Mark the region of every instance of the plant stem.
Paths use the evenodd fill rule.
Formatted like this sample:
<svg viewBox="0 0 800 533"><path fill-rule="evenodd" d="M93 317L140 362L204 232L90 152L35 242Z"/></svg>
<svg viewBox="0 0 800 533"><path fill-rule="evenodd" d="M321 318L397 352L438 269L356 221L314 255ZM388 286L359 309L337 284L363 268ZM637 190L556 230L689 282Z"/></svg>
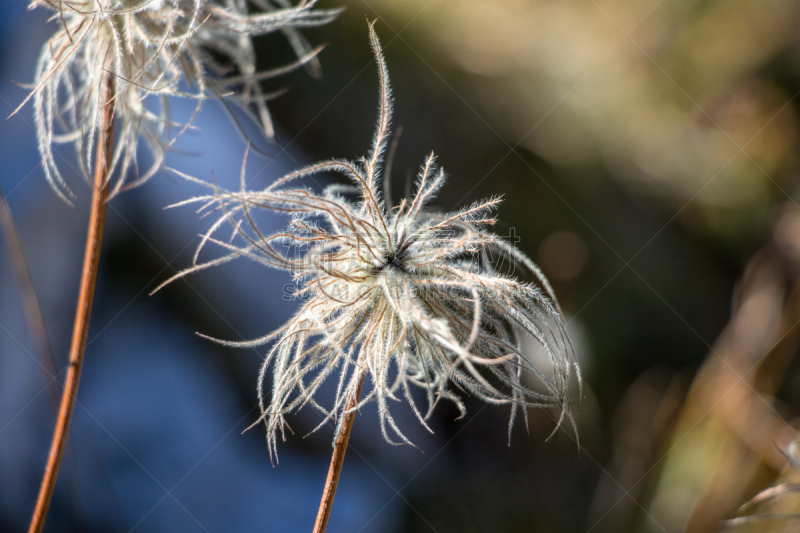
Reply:
<svg viewBox="0 0 800 533"><path fill-rule="evenodd" d="M366 374L362 374L356 392L350 398L345 409L346 413L343 419L341 428L335 442L333 454L316 521L313 533L324 533L326 529L343 464L344 457L346 452L356 412L353 408L357 405Z"/></svg>
<svg viewBox="0 0 800 533"><path fill-rule="evenodd" d="M52 498L76 399L88 333L89 324L96 283L109 188L108 175L110 171L111 154L113 153L114 119L115 104L109 101L109 96L114 94L113 78L109 76L100 88L100 102L105 104L102 116L96 154L94 182L79 295L77 305L67 371L52 442L45 471L34 512L29 529L29 533L40 533L43 529L48 509Z"/></svg>
<svg viewBox="0 0 800 533"><path fill-rule="evenodd" d="M20 237L9 206L0 189L0 226L7 242L8 253L20 288L23 311L30 333L36 345L40 364L45 372L48 383L57 375L57 368L53 352L49 342L44 320L34 286L31 274L22 246ZM52 394L52 401L54 410L59 406L58 392L48 386L48 392Z"/></svg>

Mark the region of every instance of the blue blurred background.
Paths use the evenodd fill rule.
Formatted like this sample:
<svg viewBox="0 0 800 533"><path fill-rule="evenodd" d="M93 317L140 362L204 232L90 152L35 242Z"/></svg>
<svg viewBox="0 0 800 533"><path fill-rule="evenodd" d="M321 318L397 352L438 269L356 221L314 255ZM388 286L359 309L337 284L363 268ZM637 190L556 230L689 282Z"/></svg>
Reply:
<svg viewBox="0 0 800 533"><path fill-rule="evenodd" d="M777 482L786 462L779 452L795 435L799 413L800 223L797 144L800 79L800 5L790 0L661 1L428 0L350 2L346 12L329 26L304 32L312 43L330 43L320 56L325 77L315 81L302 70L267 84L270 90L291 89L270 105L279 130L271 156L249 155L248 187L257 188L305 162L332 157L357 157L368 150L377 108L377 80L364 17L377 18L396 99L395 124L404 126L393 169L396 197L431 149L451 176L437 205L447 211L495 193L504 195L497 228L543 267L561 300L587 381L577 419L582 449L567 429L545 442L554 425L554 413L531 412L529 432L519 423L507 441L508 410L470 400L464 420L451 405L437 407L431 436L400 406L400 423L420 449L390 446L381 439L375 410L365 410L357 419L329 527L330 532L715 531L759 490ZM333 427L305 436L320 421L316 413L303 410L290 420L295 433L279 446L279 464L271 465L261 426L241 434L258 417L254 389L263 350L225 349L193 333L234 340L261 337L285 321L296 304L281 297L289 276L243 261L186 278L149 297L149 291L189 263L200 233L210 225L190 208L163 208L204 191L164 170L146 184L111 200L85 365L71 436L45 531L310 531L328 467ZM0 186L15 217L45 321L57 377L23 315L22 294L7 249L0 254L0 531L25 530L44 466L69 346L89 200L87 185L72 175L77 207L63 204L44 182L29 107L0 124ZM235 187L246 142L221 104L211 102L168 157L167 165L199 178ZM0 106L7 115L24 99L39 51L52 29L44 13L16 0L0 13ZM280 37L256 41L264 69L288 61L291 53ZM174 102L177 115L190 113L190 102Z"/></svg>

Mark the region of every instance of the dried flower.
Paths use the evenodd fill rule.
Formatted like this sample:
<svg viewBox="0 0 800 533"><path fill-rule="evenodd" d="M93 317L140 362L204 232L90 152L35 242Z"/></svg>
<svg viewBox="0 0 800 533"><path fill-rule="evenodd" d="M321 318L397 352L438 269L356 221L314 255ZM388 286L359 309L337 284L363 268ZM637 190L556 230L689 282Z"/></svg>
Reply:
<svg viewBox="0 0 800 533"><path fill-rule="evenodd" d="M382 166L390 125L392 102L387 72L378 38L370 25L370 36L379 69L381 93L379 119L370 154L359 161L330 160L287 174L262 191L245 191L243 166L240 192L214 189L214 193L177 204L202 203L204 209L214 206L223 213L201 240L193 266L167 281L244 256L292 274L302 306L283 327L264 337L246 342L220 342L229 346L250 347L273 343L260 371L258 392L271 455L275 452L277 434L284 436L286 414L309 403L325 415L318 429L330 419L339 419L338 434L349 397L357 397L363 377L369 376L372 387L353 409L373 401L378 405L382 434L389 443L409 442L389 411L389 401L404 396L423 426L439 399L452 400L464 414L466 408L454 389L469 393L492 403L511 405L510 433L518 407L558 407L570 422L568 386L573 368L580 384L579 371L553 291L537 266L520 251L482 228L495 222L490 214L501 200L494 198L453 213L430 213L424 208L445 182L445 173L436 166L433 153L424 161L417 178L415 195L389 210L381 196ZM488 256L500 254L529 271L539 285L518 281L492 270ZM254 218L256 209L283 212L292 218L285 230L272 234L261 233ZM325 172L342 173L352 184L334 184L318 192L297 184L299 179ZM549 369L540 369L520 347L523 334L536 339L548 356ZM333 406L322 406L314 397L324 381L339 373ZM197 255L210 242L226 250L221 258L198 264ZM213 234L229 222L242 242L217 240ZM412 392L412 385L426 391L427 407L421 410ZM274 376L270 399L263 388L270 368ZM522 382L523 373L529 373L539 383L535 390ZM189 180L212 186L178 172Z"/></svg>
<svg viewBox="0 0 800 533"><path fill-rule="evenodd" d="M45 45L39 59L31 92L17 110L29 100L33 100L38 143L47 179L62 199L74 198L59 169L52 148L54 144L71 144L75 147L84 177L92 175L92 151L97 139L102 107L110 103L102 100L100 87L107 76L113 76L115 86L116 142L112 165L117 177L111 191L112 196L124 185L127 172L136 162L138 138L142 137L152 154L153 164L127 185L133 186L151 178L163 161L165 150L191 123L175 124L170 117L168 96L197 98L198 108L205 98L229 95L232 85L242 88L238 95L245 106L254 103L267 133L271 133L271 126L259 80L279 74L305 63L318 68L313 62L319 49L312 50L297 29L328 23L340 10L314 10L315 0L291 7L286 0L252 0L263 13L249 14L245 0L32 0L29 9L42 6L55 12L50 20L57 20L61 26ZM277 31L283 32L299 58L289 66L256 74L255 57L250 37ZM179 130L176 136L169 135L172 128Z"/></svg>

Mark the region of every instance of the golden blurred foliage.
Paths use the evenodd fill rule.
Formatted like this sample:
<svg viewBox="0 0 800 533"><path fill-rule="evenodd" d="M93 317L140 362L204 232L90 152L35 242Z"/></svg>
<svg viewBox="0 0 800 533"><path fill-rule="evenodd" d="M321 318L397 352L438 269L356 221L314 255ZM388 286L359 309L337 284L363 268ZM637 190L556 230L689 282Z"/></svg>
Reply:
<svg viewBox="0 0 800 533"><path fill-rule="evenodd" d="M381 16L409 18L417 14L426 26L426 45L439 51L457 68L473 76L466 90L491 122L511 143L528 148L558 166L573 170L589 179L599 165L635 192L652 197L667 207L686 207L688 217L704 229L725 233L736 232L776 196L782 196L788 180L796 173L796 119L791 98L771 76L770 66L784 54L797 54L797 25L800 18L800 4L792 0L732 0L718 1L608 0L559 2L551 0L450 0L438 2L376 0L370 3Z"/></svg>
<svg viewBox="0 0 800 533"><path fill-rule="evenodd" d="M799 265L773 242L760 251L750 262L740 284L731 320L717 340L694 380L666 445L658 479L644 521L659 524L659 528L642 528L648 530L700 532L716 530L721 521L730 516L768 476L770 471L780 471L786 461L775 445L786 446L796 435L795 429L785 421L775 397L800 342L800 286L797 275ZM778 227L799 222L797 211L789 210Z"/></svg>

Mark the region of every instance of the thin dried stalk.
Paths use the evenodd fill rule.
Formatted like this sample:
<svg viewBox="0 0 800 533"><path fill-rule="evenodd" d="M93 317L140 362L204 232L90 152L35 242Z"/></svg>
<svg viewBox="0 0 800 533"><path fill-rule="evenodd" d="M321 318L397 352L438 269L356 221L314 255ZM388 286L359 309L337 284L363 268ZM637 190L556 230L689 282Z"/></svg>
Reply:
<svg viewBox="0 0 800 533"><path fill-rule="evenodd" d="M57 373L54 355L48 337L42 313L22 246L20 237L10 209L1 191L0 192L0 226L7 242L7 247L22 295L23 312L31 334L37 345L39 360L46 372L48 383ZM55 391L52 398L54 409L59 403L59 399Z"/></svg>
<svg viewBox="0 0 800 533"><path fill-rule="evenodd" d="M336 438L330 466L314 528L313 533L324 533L326 529L337 487L355 416L357 406L364 380L366 374L362 374L358 385L358 389L348 402L342 422L341 429Z"/></svg>
<svg viewBox="0 0 800 533"><path fill-rule="evenodd" d="M110 75L101 86L101 99L106 102L99 134L103 140L97 144L94 185L79 295L77 305L68 367L57 420L46 468L33 516L28 533L38 533L42 531L55 486L76 399L88 333L88 329L95 289L109 189L108 175L111 169L111 157L114 147L114 119L115 101L109 101L109 97L114 94L114 81Z"/></svg>

